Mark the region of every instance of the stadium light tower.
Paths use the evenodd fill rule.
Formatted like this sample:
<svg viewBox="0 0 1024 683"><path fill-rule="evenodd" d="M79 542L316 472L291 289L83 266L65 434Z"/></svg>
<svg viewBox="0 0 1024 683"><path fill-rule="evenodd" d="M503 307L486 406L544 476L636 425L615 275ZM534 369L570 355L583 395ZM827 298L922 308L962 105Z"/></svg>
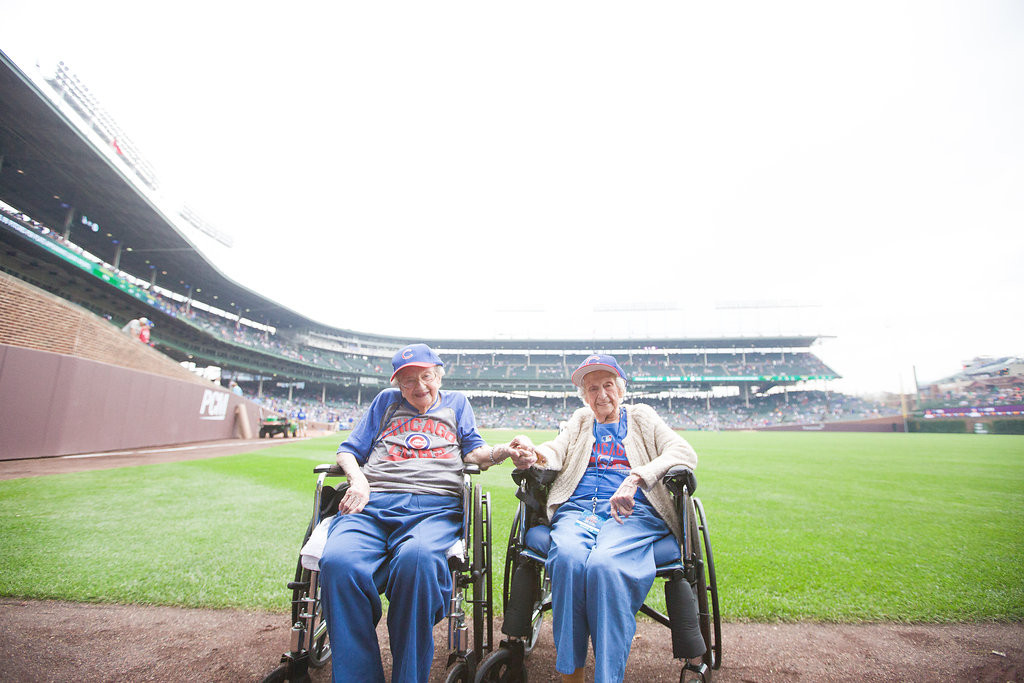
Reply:
<svg viewBox="0 0 1024 683"><path fill-rule="evenodd" d="M780 311L790 309L798 310L803 309L821 308L822 304L779 300L750 300L748 301L732 301L716 302L715 311L754 311L757 333L764 334L761 324L760 311ZM803 330L795 330L800 333L806 332ZM783 334L780 326L778 333Z"/></svg>

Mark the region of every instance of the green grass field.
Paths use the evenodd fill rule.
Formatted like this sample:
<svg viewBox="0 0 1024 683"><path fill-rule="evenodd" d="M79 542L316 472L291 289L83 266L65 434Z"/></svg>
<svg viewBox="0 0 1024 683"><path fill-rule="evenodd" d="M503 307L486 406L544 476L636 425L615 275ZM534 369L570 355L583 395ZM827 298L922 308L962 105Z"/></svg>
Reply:
<svg viewBox="0 0 1024 683"><path fill-rule="evenodd" d="M700 455L698 492L708 514L724 618L731 620L921 621L1024 620L1024 437L974 435L685 432ZM0 481L0 595L85 601L287 610L289 596L284 586L294 569L297 550L311 510L315 463L332 462L338 436L270 447L253 453L213 459ZM509 463L480 476L493 504L496 593L500 593L504 551L515 506ZM489 443L507 442L510 432L484 431ZM553 434L539 431L532 435L538 443Z"/></svg>

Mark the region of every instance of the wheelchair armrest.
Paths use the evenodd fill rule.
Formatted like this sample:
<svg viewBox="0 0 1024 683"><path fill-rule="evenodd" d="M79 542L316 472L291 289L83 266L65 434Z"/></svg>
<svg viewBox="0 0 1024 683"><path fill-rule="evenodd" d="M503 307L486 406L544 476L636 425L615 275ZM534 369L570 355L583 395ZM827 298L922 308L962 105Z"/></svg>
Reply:
<svg viewBox="0 0 1024 683"><path fill-rule="evenodd" d="M327 485L323 486L322 495L320 502L320 519L322 520L337 513L341 500L347 492L349 485L346 481L339 484L337 488Z"/></svg>
<svg viewBox="0 0 1024 683"><path fill-rule="evenodd" d="M513 481L519 486L515 493L516 497L523 502L532 513L545 517L545 511L547 495L547 490L559 473L558 471L531 467L524 470L517 469L512 472Z"/></svg>
<svg viewBox="0 0 1024 683"><path fill-rule="evenodd" d="M464 465L464 473L470 475L476 475L481 473L481 470L479 466L475 464L468 464L468 463Z"/></svg>
<svg viewBox="0 0 1024 683"><path fill-rule="evenodd" d="M681 465L677 465L669 469L663 477L663 481L672 493L676 495L682 495L682 488L685 486L690 495L693 495L697 486L697 482L694 472L689 468Z"/></svg>
<svg viewBox="0 0 1024 683"><path fill-rule="evenodd" d="M555 470L543 469L535 467L531 467L524 470L518 469L514 469L511 475L514 481L518 486L525 479L531 484L542 487L549 486L557 477L559 472Z"/></svg>
<svg viewBox="0 0 1024 683"><path fill-rule="evenodd" d="M339 464L322 464L314 467L314 473L326 473L330 476L344 476L344 472Z"/></svg>

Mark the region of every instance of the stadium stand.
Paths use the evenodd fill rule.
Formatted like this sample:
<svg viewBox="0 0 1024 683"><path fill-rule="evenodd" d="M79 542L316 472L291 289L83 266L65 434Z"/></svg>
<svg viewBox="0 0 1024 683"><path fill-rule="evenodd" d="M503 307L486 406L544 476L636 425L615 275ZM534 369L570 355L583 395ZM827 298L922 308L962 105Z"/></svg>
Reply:
<svg viewBox="0 0 1024 683"><path fill-rule="evenodd" d="M22 347L62 354L107 363L115 363L119 366L208 386L209 384L162 353L121 332L120 327L69 302L0 271L0 308L3 312L0 322L0 344Z"/></svg>
<svg viewBox="0 0 1024 683"><path fill-rule="evenodd" d="M271 410L294 414L300 407L310 418L337 425L362 402L361 382L380 387L387 377L391 350L403 340L364 336L350 331L260 326L169 290L148 285L103 261L25 214L7 212L10 219L80 256L102 272L107 288L63 262L49 264L45 286L118 323L145 310L135 306L125 312L126 297L119 298L112 293L128 290L136 304L143 303L159 321L153 344L173 359L216 363L225 370L224 379L235 378L248 394ZM610 340L598 343L618 348L634 394L656 403L665 401L657 395L673 388L710 389L710 385L745 387L756 402L725 397L699 399L676 397L676 408L664 406L679 428L704 429L757 428L803 420L840 419L840 412L798 410L799 400L790 405L765 395L776 386L791 387L810 380L835 378L836 374L805 348L810 339L749 339L745 340L649 340L626 342ZM474 348L495 343L430 340L449 358L447 382L463 390L497 392L512 396L534 393L572 391L565 380L569 370L596 349L591 342L526 340L490 350ZM567 409L564 398L545 406L542 399L506 399L504 407L493 410L485 402L480 424L497 427L557 426L556 417ZM37 257L9 249L4 253L3 268L27 279L40 278ZM298 401L272 395L272 384L319 383L321 396ZM757 347L782 344L790 348L767 351ZM733 348L709 350L705 346ZM682 351L673 346L691 346ZM330 391L336 406L326 396Z"/></svg>
<svg viewBox="0 0 1024 683"><path fill-rule="evenodd" d="M914 412L914 417L927 422L958 422L976 433L1024 433L1024 359L1013 356L975 358L965 363L959 372L919 388L920 401ZM956 425L930 425L923 427L912 420L911 427L917 430L940 431L960 431Z"/></svg>
<svg viewBox="0 0 1024 683"><path fill-rule="evenodd" d="M70 266L65 258L49 263L43 279L37 255L9 249L4 252L2 266L25 280L36 280L48 288L118 323L145 310L165 324L158 324L153 344L173 358L217 363L257 397L262 389L251 384L263 380L314 381L332 389L347 386L358 404L361 398L357 383L370 379L378 386L386 379L391 350L403 340L370 338L345 330L287 329L259 326L166 289L146 285L68 240L55 237L57 233L24 214L8 214L8 221L30 229L87 260L91 269L99 269L106 287L97 282L94 274ZM647 340L640 342L600 342L608 346L621 346L622 363L639 390L646 384L657 390L673 386L704 387L707 383L743 384L759 396L775 386L837 376L814 355L798 345L809 345L809 339L749 339L745 340ZM566 391L566 372L593 351L592 342L565 341L554 344L533 339L504 345L527 347L486 350L472 348L489 342L431 341L455 359L449 361L448 381L462 388L496 391ZM711 420L682 420L689 424L733 424L719 416ZM758 345L790 344L789 350L759 351ZM654 348L654 343L694 347L684 351ZM728 351L700 349L705 345L732 346ZM126 312L125 305L131 298L134 305Z"/></svg>
<svg viewBox="0 0 1024 683"><path fill-rule="evenodd" d="M147 373L164 372L209 386L178 364L219 368L221 385L235 379L255 406L285 414L303 412L307 418L346 429L389 378L391 353L410 340L324 326L226 278L191 242L186 231L194 226L228 244L228 239L186 207L166 213L152 203L160 180L134 145L127 155L124 134L64 64L56 73L37 77L24 73L0 51L0 270L4 273L1 303L4 341L122 366ZM874 414L883 408L821 390L840 376L813 354L814 335L748 338L555 340L425 339L447 360L446 386L472 394L483 427L552 428L579 404L567 379L569 369L594 352L615 353L628 375L633 399L656 404L682 429L758 428L807 420L839 420ZM126 339L105 334L142 315L154 320L151 345L120 346Z"/></svg>

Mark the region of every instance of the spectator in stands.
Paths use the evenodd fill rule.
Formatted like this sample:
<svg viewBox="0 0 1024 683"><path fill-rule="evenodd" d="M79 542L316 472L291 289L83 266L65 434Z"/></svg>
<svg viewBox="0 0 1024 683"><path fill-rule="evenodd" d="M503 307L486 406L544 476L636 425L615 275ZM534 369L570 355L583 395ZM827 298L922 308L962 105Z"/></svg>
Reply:
<svg viewBox="0 0 1024 683"><path fill-rule="evenodd" d="M231 380L229 384L229 388L231 392L241 397L243 393L241 388L235 380Z"/></svg>
<svg viewBox="0 0 1024 683"><path fill-rule="evenodd" d="M654 542L672 533L681 542L681 531L670 495L660 478L674 465L696 468L697 456L693 449L646 404L622 405L626 391L625 376L614 356L592 354L570 376L586 406L577 410L554 440L535 447L526 436L517 436L510 445L530 453L517 467L535 462L559 472L550 489L546 507L552 530L546 570L551 579L554 641L556 648L556 667L564 681L582 681L589 640L594 643L595 681L622 681L636 626L636 615L655 579Z"/></svg>
<svg viewBox="0 0 1024 683"><path fill-rule="evenodd" d="M138 338L139 332L142 326L141 319L137 318L131 320L122 327L122 332L133 338Z"/></svg>
<svg viewBox="0 0 1024 683"><path fill-rule="evenodd" d="M139 340L145 344L150 345L151 331L153 324L148 318L141 318L142 326L139 332Z"/></svg>
<svg viewBox="0 0 1024 683"><path fill-rule="evenodd" d="M461 504L463 464L474 463L484 469L511 456L518 465L525 465L528 454L505 445L490 447L478 433L473 411L464 394L440 390L445 364L426 344L412 344L401 349L393 356L392 386L378 394L348 439L338 448L337 461L348 477L349 487L330 526L320 564L323 595L330 640L340 655L333 658L334 681L384 681L384 676L375 629L382 610L379 594L383 589L389 601L388 624L393 661L392 681L428 681L434 650L432 627L442 619L452 586L445 553L460 538L463 518Z"/></svg>
<svg viewBox="0 0 1024 683"><path fill-rule="evenodd" d="M150 330L154 324L152 321L145 317L141 317L129 321L121 330L130 336L148 344L150 340Z"/></svg>

